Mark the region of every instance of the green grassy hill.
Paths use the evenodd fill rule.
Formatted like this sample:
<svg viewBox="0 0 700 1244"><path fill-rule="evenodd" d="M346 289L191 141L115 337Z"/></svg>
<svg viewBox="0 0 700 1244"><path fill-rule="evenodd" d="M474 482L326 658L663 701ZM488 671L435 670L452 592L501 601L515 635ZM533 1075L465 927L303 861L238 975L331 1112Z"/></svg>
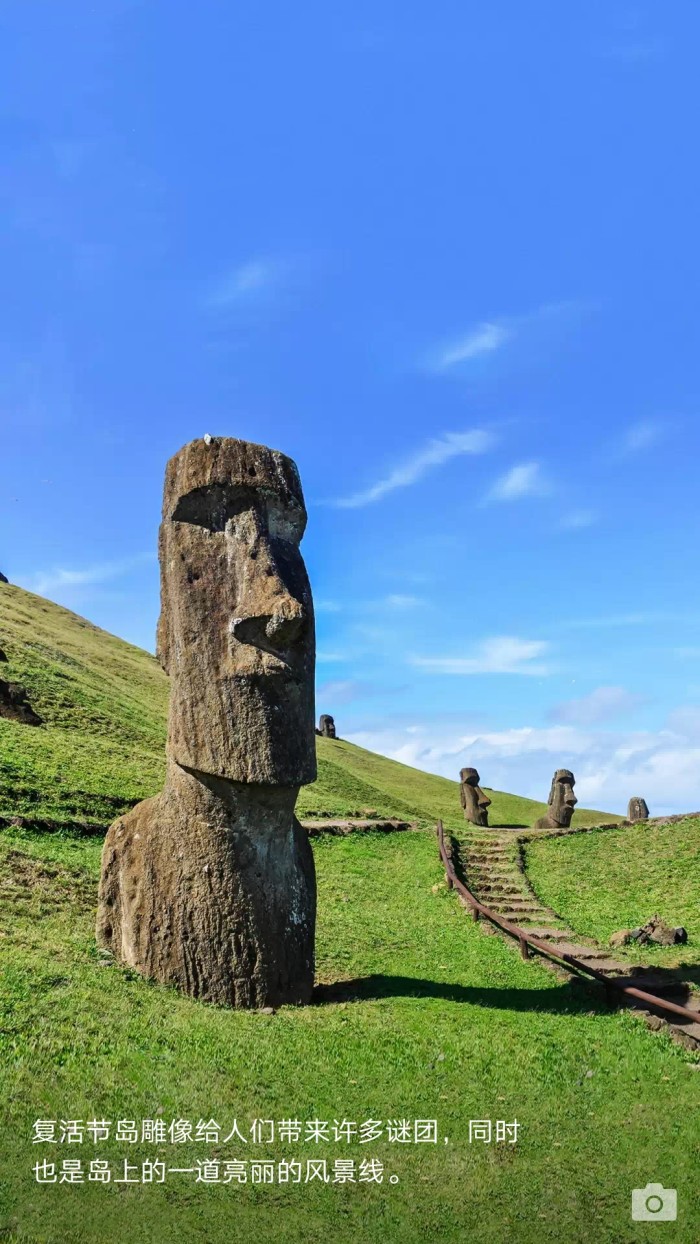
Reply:
<svg viewBox="0 0 700 1244"><path fill-rule="evenodd" d="M657 1176L678 1189L679 1217L672 1234L675 1244L694 1244L698 1223L690 1211L697 1186L696 1140L700 1082L692 1056L575 984L563 984L537 961L522 962L516 946L485 936L447 889L432 833L314 838L319 894L316 1005L265 1014L210 1007L120 967L98 953L93 937L101 840L10 829L0 836L0 1171L0 1235L17 1244L99 1244L135 1240L156 1244L180 1238L210 1244L273 1238L291 1244L327 1241L369 1244L515 1240L522 1244L630 1241L629 1192ZM438 1119L439 1144L351 1143L242 1145L125 1143L32 1145L34 1119L157 1119L217 1120L227 1134L234 1117L246 1136L253 1119L343 1120ZM214 1156L224 1159L313 1159L378 1160L384 1164L384 1184L195 1184L193 1175L174 1174L162 1185L35 1185L32 1170L37 1161L100 1158L121 1178L125 1157L132 1165L156 1157L179 1169ZM518 1144L470 1143L469 1119L519 1120Z"/></svg>
<svg viewBox="0 0 700 1244"><path fill-rule="evenodd" d="M0 815L22 815L44 819L107 823L136 802L159 791L163 783L168 681L153 655L130 645L55 604L11 585L0 585L0 644L9 662L0 666L0 677L26 685L29 701L46 723L38 728L0 720ZM370 808L379 814L432 822L440 816L448 826L462 823L458 783L419 771L342 741L317 739L319 774L317 782L301 791L297 809L299 816L359 814ZM490 823L530 825L544 811L544 804L491 790ZM574 824L587 825L616 818L577 808Z"/></svg>
<svg viewBox="0 0 700 1244"><path fill-rule="evenodd" d="M688 933L688 943L665 948L645 946L626 948L625 956L638 962L672 965L700 963L700 819L691 817L661 825L643 822L597 833L532 841L526 847L527 873L538 895L578 932L606 943L613 932L626 928L637 928L657 913L672 927L683 925Z"/></svg>
<svg viewBox="0 0 700 1244"><path fill-rule="evenodd" d="M566 983L472 921L446 883L432 833L314 838L312 842L318 879L317 982L313 1005L268 1014L215 1008L140 977L99 952L93 933L102 841L92 836L9 826L0 835L0 1235L11 1244L103 1244L133 1239L154 1244L180 1238L210 1244L275 1237L287 1244L361 1241L365 1244L514 1240L616 1243L630 1238L630 1190L658 1177L679 1190L674 1242L693 1244L698 1233L690 1209L697 1181L694 1145L700 1081L693 1056L573 982ZM167 683L153 658L47 602L15 589L0 588L0 644L10 659L0 676L24 681L45 728L0 722L3 810L100 819L157 788L162 777ZM320 779L304 792L304 809L333 813L369 807L461 824L457 786L343 743L319 740ZM226 1137L234 1119L248 1143L117 1141L116 1120L216 1120ZM166 1183L35 1183L34 1166L68 1160L108 1162L114 1181L153 1158L169 1167ZM33 1122L59 1120L110 1120L111 1136L97 1145L32 1144ZM319 1144L283 1139L255 1145L252 1120L329 1120L329 1139ZM327 1160L330 1181L254 1183L253 1161ZM243 1160L251 1170L246 1183L195 1183L194 1169L201 1160ZM388 1121L437 1119L439 1144L395 1143ZM469 1120L517 1121L518 1143L474 1141ZM499 820L532 819L541 805L494 793ZM333 1138L333 1121L379 1122L373 1143ZM359 1171L365 1160L383 1164L382 1183L362 1182ZM355 1181L333 1183L336 1160L355 1162Z"/></svg>

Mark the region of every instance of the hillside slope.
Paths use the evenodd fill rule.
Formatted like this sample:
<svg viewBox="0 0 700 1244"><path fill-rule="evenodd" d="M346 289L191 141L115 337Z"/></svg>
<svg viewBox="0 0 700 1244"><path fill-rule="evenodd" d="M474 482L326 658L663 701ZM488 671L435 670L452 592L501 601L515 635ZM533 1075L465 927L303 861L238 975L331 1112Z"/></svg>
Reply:
<svg viewBox="0 0 700 1244"><path fill-rule="evenodd" d="M154 656L109 634L72 612L17 587L0 584L0 647L9 659L0 666L0 678L25 685L29 701L45 724L35 727L0 719L0 814L104 824L141 799L155 793L163 785L168 683ZM300 792L298 815L349 815L371 809L384 816L399 816L433 823L439 815L448 826L461 824L458 784L387 759L342 740L317 739L319 774L317 782ZM530 824L543 812L544 804L491 790L491 824ZM605 814L577 808L574 824L593 824L615 819Z"/></svg>
<svg viewBox="0 0 700 1244"><path fill-rule="evenodd" d="M685 926L689 942L664 948L646 945L626 947L625 956L635 961L673 966L680 964L700 964L700 818L692 817L672 822L639 822L603 832L531 841L526 848L527 873L538 895L579 933L605 943L616 930L641 927L656 913L672 927Z"/></svg>

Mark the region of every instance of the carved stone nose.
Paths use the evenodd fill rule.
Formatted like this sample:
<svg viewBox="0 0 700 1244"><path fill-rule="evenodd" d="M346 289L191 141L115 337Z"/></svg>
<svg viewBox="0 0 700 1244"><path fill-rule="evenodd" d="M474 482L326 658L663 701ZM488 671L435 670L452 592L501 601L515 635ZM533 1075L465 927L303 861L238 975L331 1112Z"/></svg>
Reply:
<svg viewBox="0 0 700 1244"><path fill-rule="evenodd" d="M281 613L262 613L233 619L230 627L233 637L240 642L266 649L270 647L283 650L291 646L301 634L304 624L304 618L300 611L293 614Z"/></svg>

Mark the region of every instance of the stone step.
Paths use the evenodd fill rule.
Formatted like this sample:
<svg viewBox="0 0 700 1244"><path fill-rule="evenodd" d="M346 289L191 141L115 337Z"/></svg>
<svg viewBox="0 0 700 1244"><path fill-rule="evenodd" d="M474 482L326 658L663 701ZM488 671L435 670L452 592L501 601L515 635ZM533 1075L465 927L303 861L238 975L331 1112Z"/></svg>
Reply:
<svg viewBox="0 0 700 1244"><path fill-rule="evenodd" d="M495 882L479 883L479 892L485 894L494 895L498 894L504 896L512 895L522 898L528 897L523 891L522 887Z"/></svg>
<svg viewBox="0 0 700 1244"><path fill-rule="evenodd" d="M478 876L472 873L475 883L484 888L500 887L517 888L521 894L524 890L522 879L514 875L495 876L490 873L485 873Z"/></svg>
<svg viewBox="0 0 700 1244"><path fill-rule="evenodd" d="M585 962L589 961L593 961L593 966L597 966L597 962L611 959L604 949L584 945L566 940L562 936L562 940L553 943L552 948L558 953L571 955Z"/></svg>
<svg viewBox="0 0 700 1244"><path fill-rule="evenodd" d="M524 925L525 930L534 937L544 940L554 939L558 940L573 936L573 931L566 929L556 929L549 927L543 927Z"/></svg>
<svg viewBox="0 0 700 1244"><path fill-rule="evenodd" d="M468 868L477 868L481 871L489 870L510 871L514 870L516 867L515 863L510 861L507 857L499 857L492 859L487 859L483 857L475 857L469 854L466 858L466 863Z"/></svg>
<svg viewBox="0 0 700 1244"><path fill-rule="evenodd" d="M512 910L531 911L536 911L545 913L545 909L533 899L523 898L507 895L499 896L493 895L493 906L500 906L508 905Z"/></svg>
<svg viewBox="0 0 700 1244"><path fill-rule="evenodd" d="M467 849L467 854L474 859L482 859L489 860L509 858L515 858L511 849L505 847L495 847L485 850L478 848Z"/></svg>
<svg viewBox="0 0 700 1244"><path fill-rule="evenodd" d="M678 1001L680 1005L687 1005L693 1010L698 1003L697 999L690 997L687 1003L684 999L688 998L687 987L682 981L665 978L652 974L635 974L632 969L628 974L627 983L645 991L657 993L669 996L671 1001ZM678 995L672 998L671 995Z"/></svg>
<svg viewBox="0 0 700 1244"><path fill-rule="evenodd" d="M629 970L629 963L623 963L612 960L584 960L582 956L575 956L582 959L582 962L588 962L590 966L601 972L613 974L627 974Z"/></svg>
<svg viewBox="0 0 700 1244"><path fill-rule="evenodd" d="M493 858L507 856L513 856L512 846L508 844L499 845L495 844L486 846L479 844L470 847L467 844L466 849L469 854L479 858Z"/></svg>
<svg viewBox="0 0 700 1244"><path fill-rule="evenodd" d="M508 909L498 910L494 907L493 909L497 915L511 923L523 928L525 932L529 931L529 927L526 927L523 921L523 912Z"/></svg>
<svg viewBox="0 0 700 1244"><path fill-rule="evenodd" d="M676 1017L678 1021L674 1020L670 1023L670 1027L677 1033L681 1033L686 1037L692 1038L694 1042L700 1044L700 1023L695 1023L691 1021L684 1023L680 1017Z"/></svg>
<svg viewBox="0 0 700 1244"><path fill-rule="evenodd" d="M522 875L514 871L505 872L498 872L491 870L478 870L468 867L467 874L471 876L481 884L497 883L508 884L520 884L522 887Z"/></svg>

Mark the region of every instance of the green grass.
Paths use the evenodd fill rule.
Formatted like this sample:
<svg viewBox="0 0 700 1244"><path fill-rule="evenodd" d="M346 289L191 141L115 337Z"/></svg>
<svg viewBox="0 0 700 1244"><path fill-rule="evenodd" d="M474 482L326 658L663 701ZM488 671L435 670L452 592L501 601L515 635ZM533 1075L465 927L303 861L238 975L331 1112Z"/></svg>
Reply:
<svg viewBox="0 0 700 1244"><path fill-rule="evenodd" d="M266 1015L216 1010L100 960L92 936L100 843L93 839L11 830L0 837L0 1054L4 1102L0 1146L3 1239L44 1244L151 1244L183 1239L217 1244L237 1240L408 1242L428 1240L614 1242L646 1238L655 1228L630 1228L629 1191L656 1179L679 1190L679 1219L670 1237L678 1244L697 1241L695 1143L700 1081L691 1056L628 1012L615 1012L577 986L563 985L537 962L522 963L515 949L475 927L443 882L433 835L427 833L314 840L319 890L317 1005ZM164 1119L329 1119L438 1118L440 1145L301 1146L301 1156L379 1158L397 1185L204 1186L175 1175L163 1186L37 1186L31 1170L42 1147L28 1143L34 1118L155 1118L159 1109ZM518 1119L522 1129L517 1146L469 1144L470 1119ZM171 1165L191 1166L210 1146L169 1148ZM56 1146L59 1158L95 1156L90 1146ZM275 1142L263 1156L292 1157L299 1148ZM110 1142L98 1151L109 1160L123 1157L125 1146ZM128 1148L131 1163L154 1155L151 1145ZM252 1156L240 1146L228 1157Z"/></svg>
<svg viewBox="0 0 700 1244"><path fill-rule="evenodd" d="M558 912L579 934L592 936L604 943L618 929L640 927L656 912L671 926L683 925L688 931L688 944L665 948L649 946L626 948L625 954L634 962L652 962L669 966L700 963L700 818L690 818L666 825L641 823L582 835L536 840L526 845L527 873L539 897Z"/></svg>
<svg viewBox="0 0 700 1244"><path fill-rule="evenodd" d="M319 883L317 1005L268 1015L219 1011L105 961L94 944L94 919L101 841L76 834L10 828L0 835L0 1072L2 1087L0 1236L20 1244L159 1244L179 1238L196 1241L390 1241L612 1241L646 1238L644 1227L630 1231L629 1192L653 1179L678 1188L680 1213L673 1241L696 1241L691 1205L695 1180L693 1148L700 1079L693 1057L575 984L563 985L537 962L523 963L513 947L475 927L444 883L432 833L313 840ZM0 814L103 823L162 785L168 685L154 658L43 599L4 585L0 589L0 644L10 659L0 676L23 682L46 725L36 729L0 720ZM439 1146L302 1146L300 1156L379 1158L398 1184L202 1186L175 1175L163 1186L38 1186L31 1173L41 1148L28 1142L34 1118L156 1118L167 1119L298 1119L438 1118ZM374 812L463 828L457 783L406 767L341 741L318 740L319 779L299 795L300 815ZM522 1135L516 1146L469 1144L469 1119L519 1119ZM544 805L491 791L491 822L531 824ZM185 1146L170 1150L170 1165L189 1166L212 1150ZM276 1142L264 1156L299 1157L299 1149ZM94 1157L90 1148L57 1146L60 1157ZM600 842L611 833L558 840L553 846ZM576 823L589 824L612 818L577 808ZM128 1149L130 1162L153 1156L153 1148L139 1144ZM124 1158L124 1146L108 1142L100 1157ZM221 1157L251 1157L228 1147Z"/></svg>
<svg viewBox="0 0 700 1244"><path fill-rule="evenodd" d="M0 677L26 684L32 705L47 724L37 728L0 720L0 815L22 815L43 819L108 823L136 802L157 792L163 784L168 681L153 656L103 631L61 607L10 585L0 585L0 644L10 661L0 666ZM346 816L372 809L382 816L408 818L433 823L439 815L451 827L462 823L458 783L416 770L341 741L317 739L319 778L299 793L298 815L331 814ZM529 824L542 814L544 804L492 791L491 822ZM611 818L602 813L576 810L576 824L594 824Z"/></svg>

